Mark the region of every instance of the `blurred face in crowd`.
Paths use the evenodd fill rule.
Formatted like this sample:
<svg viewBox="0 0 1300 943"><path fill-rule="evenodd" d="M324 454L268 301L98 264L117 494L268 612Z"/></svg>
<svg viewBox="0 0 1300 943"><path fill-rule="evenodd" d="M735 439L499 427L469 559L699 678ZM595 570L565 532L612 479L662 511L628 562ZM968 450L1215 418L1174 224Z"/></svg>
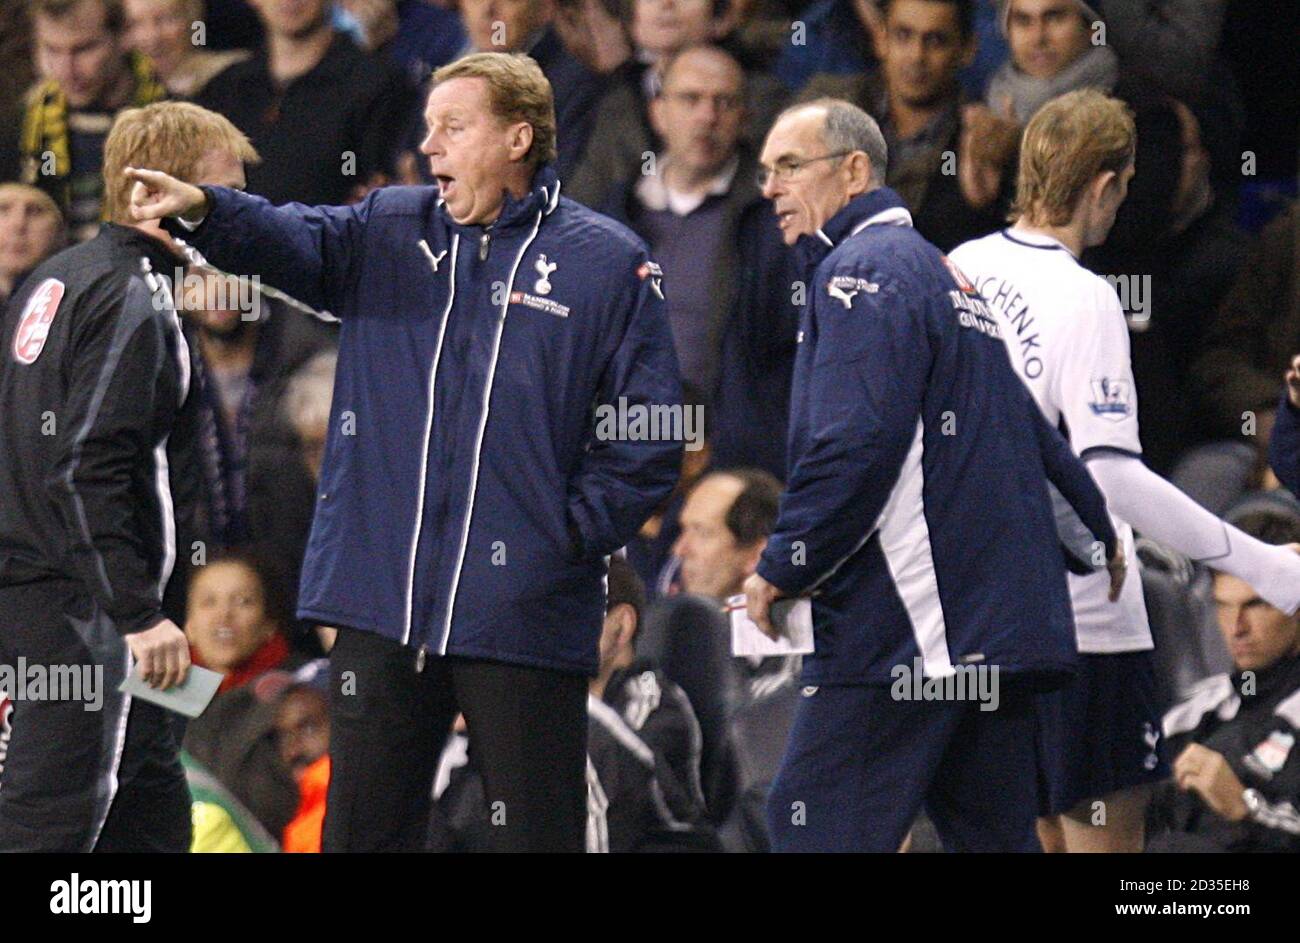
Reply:
<svg viewBox="0 0 1300 943"><path fill-rule="evenodd" d="M1008 41L1014 66L1033 78L1051 78L1068 66L1088 49L1090 38L1089 28L1082 15L1080 7L1072 0L1011 0L1008 22Z"/></svg>
<svg viewBox="0 0 1300 943"><path fill-rule="evenodd" d="M680 559L683 585L686 591L693 594L721 599L740 592L743 581L754 571L765 544L762 539L749 546L740 545L726 523L726 517L736 499L744 489L743 482L723 472L705 477L690 494L680 514L681 533L673 547L673 555Z"/></svg>
<svg viewBox="0 0 1300 943"><path fill-rule="evenodd" d="M106 22L107 12L100 0L83 0L62 17L54 18L39 12L34 16L34 47L39 70L43 76L57 80L71 108L84 108L100 102L103 95L114 90L124 76L126 67L121 40L109 30Z"/></svg>
<svg viewBox="0 0 1300 943"><path fill-rule="evenodd" d="M1300 653L1300 616L1289 616L1264 601L1248 583L1230 574L1217 572L1214 577L1214 597L1220 630L1237 670L1264 670L1285 657L1292 657Z"/></svg>
<svg viewBox="0 0 1300 943"><path fill-rule="evenodd" d="M802 235L814 233L850 201L852 197L869 189L871 181L868 157L862 151L834 157L822 138L826 111L819 107L808 107L791 112L778 119L769 132L760 157L761 164L769 171L762 193L771 200L785 244L792 244Z"/></svg>
<svg viewBox="0 0 1300 943"><path fill-rule="evenodd" d="M159 75L165 77L172 75L194 48L191 42L190 27L186 13L184 0L125 0L128 45L149 57Z"/></svg>
<svg viewBox="0 0 1300 943"><path fill-rule="evenodd" d="M327 24L330 6L328 0L249 0L250 4L258 11L268 31L287 38L303 38L315 33Z"/></svg>
<svg viewBox="0 0 1300 943"><path fill-rule="evenodd" d="M328 751L330 727L327 700L318 690L307 686L299 686L290 689L282 698L277 708L275 722L280 759L292 772L296 780L300 778L308 767Z"/></svg>
<svg viewBox="0 0 1300 943"><path fill-rule="evenodd" d="M522 50L525 43L532 34L549 24L554 14L553 0L459 0L461 16L474 48L479 51L492 52L509 52Z"/></svg>
<svg viewBox="0 0 1300 943"><path fill-rule="evenodd" d="M716 25L713 15L713 0L633 0L631 34L635 45L657 57L675 52L688 46L716 39Z"/></svg>
<svg viewBox="0 0 1300 943"><path fill-rule="evenodd" d="M970 63L975 51L975 41L962 38L956 5L936 0L894 0L887 11L883 30L876 45L889 93L916 108L933 107L956 93L958 70Z"/></svg>
<svg viewBox="0 0 1300 943"><path fill-rule="evenodd" d="M667 156L691 175L697 177L715 175L736 153L744 121L744 75L738 64L728 54L712 49L695 49L674 60L671 70L665 75L662 94L651 103L651 117L656 130L665 141Z"/></svg>
<svg viewBox="0 0 1300 943"><path fill-rule="evenodd" d="M204 663L214 670L227 672L243 664L272 636L277 627L267 612L265 590L259 575L242 562L222 561L199 568L190 582L187 608L186 635Z"/></svg>
<svg viewBox="0 0 1300 943"><path fill-rule="evenodd" d="M0 285L32 269L56 250L61 226L60 215L49 199L33 189L20 185L0 185Z"/></svg>
<svg viewBox="0 0 1300 943"><path fill-rule="evenodd" d="M431 91L425 116L429 132L419 148L430 159L430 168L453 219L464 225L483 225L495 220L503 204L505 190L522 176L528 176L522 163L532 141L532 128L525 121L509 125L491 111L487 80L477 77L457 77L439 84Z"/></svg>

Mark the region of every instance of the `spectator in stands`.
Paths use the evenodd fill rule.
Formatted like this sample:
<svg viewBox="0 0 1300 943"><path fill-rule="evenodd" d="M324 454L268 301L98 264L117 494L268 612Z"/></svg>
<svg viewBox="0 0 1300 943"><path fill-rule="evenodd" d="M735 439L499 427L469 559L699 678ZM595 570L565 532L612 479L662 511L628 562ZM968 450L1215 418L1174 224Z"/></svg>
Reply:
<svg viewBox="0 0 1300 943"><path fill-rule="evenodd" d="M880 65L878 72L852 76L818 75L811 80L798 97L808 101L827 96L851 101L878 119L890 154L887 182L907 203L918 231L945 252L1000 227L1010 204L1012 175L1003 167L995 168L996 186L990 194L979 183L979 173L972 165L983 142L974 139L970 130L975 112L963 111L963 94L958 79L960 70L974 58L976 42L973 30L974 0L883 0L876 47Z"/></svg>
<svg viewBox="0 0 1300 943"><path fill-rule="evenodd" d="M1166 713L1163 726L1174 760L1172 781L1157 796L1151 807L1153 833L1148 850L1259 852L1300 851L1300 751L1293 749L1300 732L1300 616L1288 615L1264 602L1249 583L1220 571L1214 575L1214 597L1220 629L1233 658L1234 672L1207 678L1190 698ZM1266 542L1300 547L1300 516L1262 510L1242 517L1237 523L1243 531Z"/></svg>
<svg viewBox="0 0 1300 943"><path fill-rule="evenodd" d="M95 236L103 213L104 185L101 174L104 144L116 112L124 107L145 105L164 98L166 93L145 56L127 50L125 39L126 22L121 0L30 0L34 27L34 50L43 80L28 94L19 146L23 161L22 180L49 193L65 216L72 238L80 242Z"/></svg>
<svg viewBox="0 0 1300 943"><path fill-rule="evenodd" d="M990 81L985 103L998 114L1022 125L1046 102L1067 92L1082 88L1094 88L1109 93L1119 83L1119 60L1109 45L1092 43L1092 28L1101 18L1084 0L1002 0L1002 17L1011 55Z"/></svg>
<svg viewBox="0 0 1300 943"><path fill-rule="evenodd" d="M675 581L677 568L672 556L672 549L680 532L680 513L687 495L696 482L709 470L712 460L710 429L711 412L705 408L705 400L699 389L690 383L683 383L683 408L703 417L703 429L698 429L700 445L699 449L683 450L681 473L672 492L642 526L638 534L624 549L626 558L646 586L650 598L676 592L681 588Z"/></svg>
<svg viewBox="0 0 1300 943"><path fill-rule="evenodd" d="M6 64L0 72L0 143L0 181L18 180L20 176L20 152L14 145L19 139L26 96L35 79L35 71L28 3L0 3L0 61Z"/></svg>
<svg viewBox="0 0 1300 943"><path fill-rule="evenodd" d="M721 609L727 598L740 593L745 578L752 573L776 518L781 484L768 472L755 469L735 469L707 474L691 490L681 513L681 534L672 550L679 565L682 594L657 600L648 610L641 652L685 690L696 710L704 736L704 779L711 817L720 824L732 814L738 797L743 825L730 828L729 844L765 849L763 806L767 786L775 774L792 710L798 659L778 658L754 662L732 660L730 653L730 631ZM763 725L751 724L750 715L763 718Z"/></svg>
<svg viewBox="0 0 1300 943"><path fill-rule="evenodd" d="M1277 411L1277 420L1271 435L1270 456L1271 467L1277 478L1294 495L1300 498L1300 354L1295 354L1285 377L1287 388Z"/></svg>
<svg viewBox="0 0 1300 943"><path fill-rule="evenodd" d="M774 68L775 75L790 93L796 92L816 75L867 75L877 67L872 35L881 17L879 0L817 0L801 11L791 25L791 31Z"/></svg>
<svg viewBox="0 0 1300 943"><path fill-rule="evenodd" d="M256 6L266 29L266 45L249 60L232 66L211 80L197 97L197 103L225 115L251 139L263 162L247 168L248 188L275 204L296 201L312 204L337 204L361 197L366 189L390 179L401 135L418 105L416 91L395 66L362 52L350 38L332 29L327 0L257 0Z"/></svg>
<svg viewBox="0 0 1300 943"><path fill-rule="evenodd" d="M1300 240L1300 212L1294 202L1265 229L1206 330L1202 354L1191 366L1193 382L1201 392L1206 420L1217 435L1235 437L1246 434L1250 442L1262 452L1275 418L1278 378L1286 368L1290 356L1300 345L1300 276L1295 259Z"/></svg>
<svg viewBox="0 0 1300 943"><path fill-rule="evenodd" d="M459 0L460 11L469 38L462 52L525 52L540 65L554 92L558 151L556 167L562 182L567 181L576 167L591 131L597 104L605 89L606 79L583 64L567 50L553 24L556 10L556 0Z"/></svg>
<svg viewBox="0 0 1300 943"><path fill-rule="evenodd" d="M334 329L282 300L262 294L253 296L213 290L206 291L194 310L187 304L185 315L197 325L197 354L192 386L200 404L206 494L212 535L219 547L253 547L280 566L285 584L279 589L294 607L298 572L314 507L314 480L300 457L299 435L284 415L284 404L293 374L321 352L332 352L335 341ZM233 278L202 272L208 287L233 283ZM178 304L184 304L188 293L177 292ZM240 308L251 296L253 303L248 311ZM329 388L323 394L328 405Z"/></svg>
<svg viewBox="0 0 1300 943"><path fill-rule="evenodd" d="M785 433L798 318L793 254L786 246L755 180L756 158L741 142L745 111L745 75L736 59L717 46L694 46L673 55L663 68L663 90L650 104L650 118L664 146L653 158L651 172L615 187L603 211L626 223L643 238L668 276L672 299L669 314L683 379L706 393L704 408L709 414L710 442L715 467L760 466L779 476L784 472Z"/></svg>
<svg viewBox="0 0 1300 943"><path fill-rule="evenodd" d="M732 22L727 16L728 0L631 0L626 6L625 24L633 45L633 57L610 79L608 88L600 101L584 154L566 188L568 195L595 208L604 205L614 187L647 172L648 158L662 146L649 114L649 104L662 91L663 67L675 54L688 47L713 42L727 43L723 32ZM758 143L785 96L778 82L769 75L751 69L747 83L744 136L751 145Z"/></svg>
<svg viewBox="0 0 1300 943"><path fill-rule="evenodd" d="M1183 103L1165 98L1134 103L1137 134L1136 168L1127 198L1105 243L1083 253L1083 264L1112 281L1124 303L1129 326L1134 378L1140 391L1143 414L1143 455L1152 468L1166 475L1183 452L1210 437L1187 406L1196 399L1196 388L1189 382L1189 371L1201 350L1207 322L1232 285L1246 258L1244 235L1233 222L1234 204L1220 197L1211 182L1209 160L1197 115ZM1277 390L1275 376L1268 396L1271 404Z"/></svg>
<svg viewBox="0 0 1300 943"><path fill-rule="evenodd" d="M282 841L283 850L292 853L320 853L321 841L330 771L329 746L330 722L328 708L328 668L326 659L316 659L286 678L284 691L277 695L259 690L259 694L275 701L275 727L281 761L292 773L299 789L299 803L294 817L285 828Z"/></svg>
<svg viewBox="0 0 1300 943"><path fill-rule="evenodd" d="M645 588L630 566L621 558L610 558L607 609L600 641L600 668L589 689L588 851L616 851L720 850L716 836L705 820L705 801L701 783L701 732L690 702L684 692L653 664L637 656L636 643L645 606Z"/></svg>
<svg viewBox="0 0 1300 943"><path fill-rule="evenodd" d="M391 60L404 70L409 80L417 86L422 86L435 69L453 60L465 42L465 30L460 16L451 2L435 3L428 0L397 0L398 31L385 50Z"/></svg>
<svg viewBox="0 0 1300 943"><path fill-rule="evenodd" d="M27 274L43 261L61 248L66 238L62 216L52 198L42 190L26 184L8 183L0 185L0 307L17 292Z"/></svg>
<svg viewBox="0 0 1300 943"><path fill-rule="evenodd" d="M204 29L204 0L123 0L127 24L126 41L128 47L148 57L156 75L171 96L179 98L193 98L216 75L234 63L244 61L250 54L243 50L209 51L205 49L206 35L200 37L194 30Z"/></svg>
<svg viewBox="0 0 1300 943"><path fill-rule="evenodd" d="M225 674L216 696L201 716L189 722L182 746L232 792L273 835L279 835L295 813L299 793L289 770L281 764L275 736L273 709L256 696L254 681L272 669L294 667L294 660L281 629L288 624L288 612L275 594L275 583L265 565L244 554L226 554L198 567L190 583L185 630L190 641L192 663Z"/></svg>

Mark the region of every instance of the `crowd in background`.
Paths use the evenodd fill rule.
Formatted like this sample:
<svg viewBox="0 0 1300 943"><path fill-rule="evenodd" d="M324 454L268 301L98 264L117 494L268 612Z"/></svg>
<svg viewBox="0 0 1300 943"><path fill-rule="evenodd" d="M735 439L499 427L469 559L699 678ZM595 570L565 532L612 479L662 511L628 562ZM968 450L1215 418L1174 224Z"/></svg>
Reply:
<svg viewBox="0 0 1300 943"><path fill-rule="evenodd" d="M588 846L616 850L764 850L763 801L778 764L798 692L798 658L731 659L723 603L753 570L774 522L785 466L785 428L799 308L799 270L756 183L758 147L782 106L827 95L857 103L879 121L889 147L888 185L905 198L919 232L943 251L1003 227L1014 193L1020 130L1043 102L1079 87L1101 88L1131 105L1138 129L1136 174L1111 236L1082 262L1115 282L1128 319L1146 462L1216 513L1244 521L1286 543L1300 539L1300 506L1269 469L1266 452L1287 366L1300 347L1300 223L1295 204L1298 154L1293 9L1281 0L1093 0L286 0L28 0L5 4L0 21L0 303L46 256L95 234L103 212L102 147L116 112L166 98L189 99L226 116L250 138L262 160L247 169L248 190L278 203L336 204L358 201L377 186L433 183L417 148L423 133L424 86L433 69L472 51L523 51L538 61L555 91L561 192L623 222L644 238L664 272L671 324L689 403L704 408L705 447L686 453L680 486L612 568L599 676L592 681L589 778L607 826ZM298 623L293 604L330 411L337 329L293 299L266 291L253 321L236 306L186 312L204 418L203 479L212 544L191 585L186 623L195 661L227 675L210 710L186 729L184 745L195 803L196 847L233 850L317 850L328 774L328 694L320 668L333 628ZM1207 679L1238 668L1219 634L1210 572L1149 541L1140 548L1166 703L1172 708ZM464 736L444 753L429 848L474 849L490 823ZM927 848L927 829L919 822L911 846Z"/></svg>

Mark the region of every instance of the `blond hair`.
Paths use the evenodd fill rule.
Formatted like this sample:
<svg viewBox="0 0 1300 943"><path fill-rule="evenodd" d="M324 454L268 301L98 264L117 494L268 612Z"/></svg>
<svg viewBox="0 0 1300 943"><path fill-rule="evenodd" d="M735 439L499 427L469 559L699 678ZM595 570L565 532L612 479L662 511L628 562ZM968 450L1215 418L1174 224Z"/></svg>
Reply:
<svg viewBox="0 0 1300 943"><path fill-rule="evenodd" d="M1032 222L1060 226L1069 222L1082 194L1101 173L1112 172L1119 175L1133 162L1136 148L1136 129L1133 114L1123 102L1092 89L1082 89L1059 96L1042 106L1028 122L1021 142L1016 199L1009 218L1013 222L1023 216Z"/></svg>
<svg viewBox="0 0 1300 943"><path fill-rule="evenodd" d="M482 78L488 85L489 106L494 115L507 124L527 122L533 128L533 140L525 159L533 167L556 160L556 123L552 88L540 67L531 57L521 53L484 52L472 54L440 68L433 73L433 87L456 78Z"/></svg>
<svg viewBox="0 0 1300 943"><path fill-rule="evenodd" d="M109 221L130 224L129 206L132 182L123 175L124 168L131 166L163 171L178 179L192 183L204 158L212 151L223 151L246 163L256 162L260 159L245 135L223 116L191 103L168 101L122 111L115 120L104 147L105 215Z"/></svg>

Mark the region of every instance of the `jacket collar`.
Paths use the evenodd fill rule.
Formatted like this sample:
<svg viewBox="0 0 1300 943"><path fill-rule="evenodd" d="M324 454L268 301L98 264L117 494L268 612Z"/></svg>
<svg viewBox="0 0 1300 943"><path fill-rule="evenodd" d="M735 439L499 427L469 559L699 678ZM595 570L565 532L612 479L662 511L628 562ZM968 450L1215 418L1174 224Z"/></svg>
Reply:
<svg viewBox="0 0 1300 943"><path fill-rule="evenodd" d="M912 218L900 196L889 187L880 187L852 199L819 229L812 234L799 237L795 244L796 254L809 267L815 266L832 250L851 236L870 226L879 224L913 226Z"/></svg>
<svg viewBox="0 0 1300 943"><path fill-rule="evenodd" d="M543 164L536 170L529 191L520 199L506 191L502 209L496 220L486 226L459 224L451 217L440 194L436 200L436 210L439 217L455 231L476 236L489 229L497 233L532 224L539 211L544 215L552 213L558 204L560 189L560 180L551 164Z"/></svg>

